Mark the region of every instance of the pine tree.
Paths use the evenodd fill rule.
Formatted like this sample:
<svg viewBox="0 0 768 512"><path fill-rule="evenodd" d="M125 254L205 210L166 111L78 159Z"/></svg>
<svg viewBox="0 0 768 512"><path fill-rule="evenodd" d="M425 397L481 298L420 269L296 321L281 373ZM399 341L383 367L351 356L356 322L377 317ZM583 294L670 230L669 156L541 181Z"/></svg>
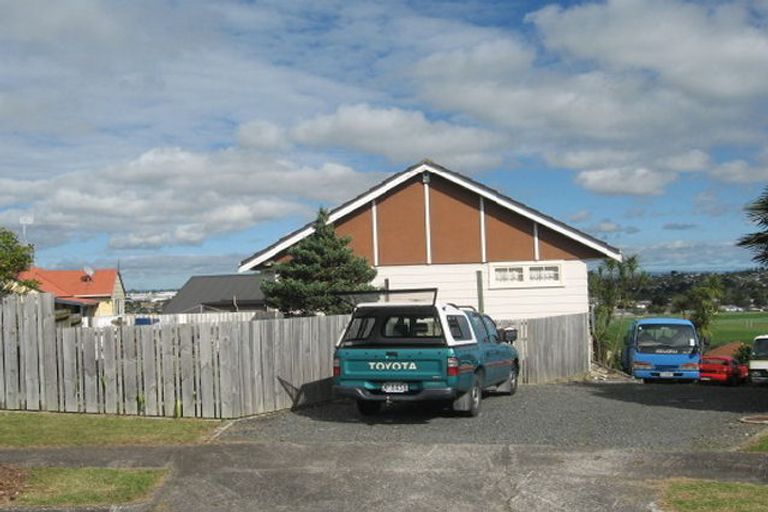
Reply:
<svg viewBox="0 0 768 512"><path fill-rule="evenodd" d="M328 212L321 208L314 223L314 233L302 240L287 251L288 261L274 265L276 281L266 281L261 285L268 305L290 316L307 316L319 313L332 314L342 314L351 312L351 306L339 297L335 292L350 291L369 291L374 289L370 284L377 272L368 264L366 259L355 255L348 245L351 239L347 237L339 237L328 220Z"/></svg>

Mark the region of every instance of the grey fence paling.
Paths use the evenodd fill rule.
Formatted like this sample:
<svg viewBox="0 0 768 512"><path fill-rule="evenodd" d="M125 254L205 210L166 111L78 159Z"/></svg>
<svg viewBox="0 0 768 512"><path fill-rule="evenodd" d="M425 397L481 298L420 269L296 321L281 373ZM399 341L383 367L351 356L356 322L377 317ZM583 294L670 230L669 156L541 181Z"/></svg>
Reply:
<svg viewBox="0 0 768 512"><path fill-rule="evenodd" d="M329 399L333 346L348 320L348 316L338 316L238 322L115 327L54 329L53 302L49 295L36 295L3 298L0 320L2 327L2 357L0 363L0 408L11 409L182 417L229 418L273 411Z"/></svg>
<svg viewBox="0 0 768 512"><path fill-rule="evenodd" d="M49 295L6 296L0 305L0 409L33 410L211 418L229 418L274 411L331 399L332 356L335 343L348 320L349 316L334 316L234 322L140 326L125 325L100 328L55 328L53 297ZM585 373L589 364L587 314L501 322L518 328L519 338L516 344L522 360L521 382L541 383Z"/></svg>
<svg viewBox="0 0 768 512"><path fill-rule="evenodd" d="M169 314L131 314L83 318L83 327L106 327L114 325L135 325L137 319L147 320L152 324L187 324L233 322L248 322L257 320L281 318L282 314L270 311L250 311L248 312L216 312Z"/></svg>
<svg viewBox="0 0 768 512"><path fill-rule="evenodd" d="M590 352L588 314L584 313L523 320L499 321L500 326L518 328L518 339L515 344L522 362L520 379L522 383L532 384L545 383L586 373L589 369L590 361Z"/></svg>

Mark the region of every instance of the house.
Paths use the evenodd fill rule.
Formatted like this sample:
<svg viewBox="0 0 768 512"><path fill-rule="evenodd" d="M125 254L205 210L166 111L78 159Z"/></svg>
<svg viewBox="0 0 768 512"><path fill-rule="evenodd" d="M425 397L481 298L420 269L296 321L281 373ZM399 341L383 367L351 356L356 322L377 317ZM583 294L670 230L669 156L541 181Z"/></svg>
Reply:
<svg viewBox="0 0 768 512"><path fill-rule="evenodd" d="M58 304L85 317L100 316L113 316L125 314L125 291L119 270L107 268L94 270L89 268L82 270L51 270L34 267L18 275L19 280L33 280L37 282L39 291L52 294Z"/></svg>
<svg viewBox="0 0 768 512"><path fill-rule="evenodd" d="M366 258L378 271L374 285L394 289L438 287L440 301L473 306L500 319L530 318L588 312L587 261L608 258L621 261L621 252L608 244L460 174L429 161L424 161L397 174L330 212L329 219L339 234L351 237L350 246L356 254ZM312 233L314 228L309 224L245 259L238 268L240 272L268 269L271 264L285 259L287 249Z"/></svg>
<svg viewBox="0 0 768 512"><path fill-rule="evenodd" d="M165 306L163 310L163 314L200 313L214 311L226 311L230 312L266 310L263 292L261 290L262 275L236 275L193 276L186 283Z"/></svg>

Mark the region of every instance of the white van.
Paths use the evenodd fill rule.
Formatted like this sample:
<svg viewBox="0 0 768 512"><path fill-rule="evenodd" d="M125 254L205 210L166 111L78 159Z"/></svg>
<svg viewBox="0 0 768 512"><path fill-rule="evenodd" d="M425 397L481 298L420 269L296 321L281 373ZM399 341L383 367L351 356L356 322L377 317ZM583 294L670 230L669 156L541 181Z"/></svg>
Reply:
<svg viewBox="0 0 768 512"><path fill-rule="evenodd" d="M752 352L751 359L749 363L749 375L751 382L758 384L763 384L768 383L768 333L755 337L752 344Z"/></svg>

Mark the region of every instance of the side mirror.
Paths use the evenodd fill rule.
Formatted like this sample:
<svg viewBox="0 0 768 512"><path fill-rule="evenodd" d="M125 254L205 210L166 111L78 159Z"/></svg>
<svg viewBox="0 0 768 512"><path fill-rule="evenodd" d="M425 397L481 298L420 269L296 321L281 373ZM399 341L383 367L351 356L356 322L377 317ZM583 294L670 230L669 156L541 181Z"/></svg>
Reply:
<svg viewBox="0 0 768 512"><path fill-rule="evenodd" d="M507 327L509 328L504 328L499 330L499 336L501 340L510 344L517 340L518 336L518 332L516 328Z"/></svg>

